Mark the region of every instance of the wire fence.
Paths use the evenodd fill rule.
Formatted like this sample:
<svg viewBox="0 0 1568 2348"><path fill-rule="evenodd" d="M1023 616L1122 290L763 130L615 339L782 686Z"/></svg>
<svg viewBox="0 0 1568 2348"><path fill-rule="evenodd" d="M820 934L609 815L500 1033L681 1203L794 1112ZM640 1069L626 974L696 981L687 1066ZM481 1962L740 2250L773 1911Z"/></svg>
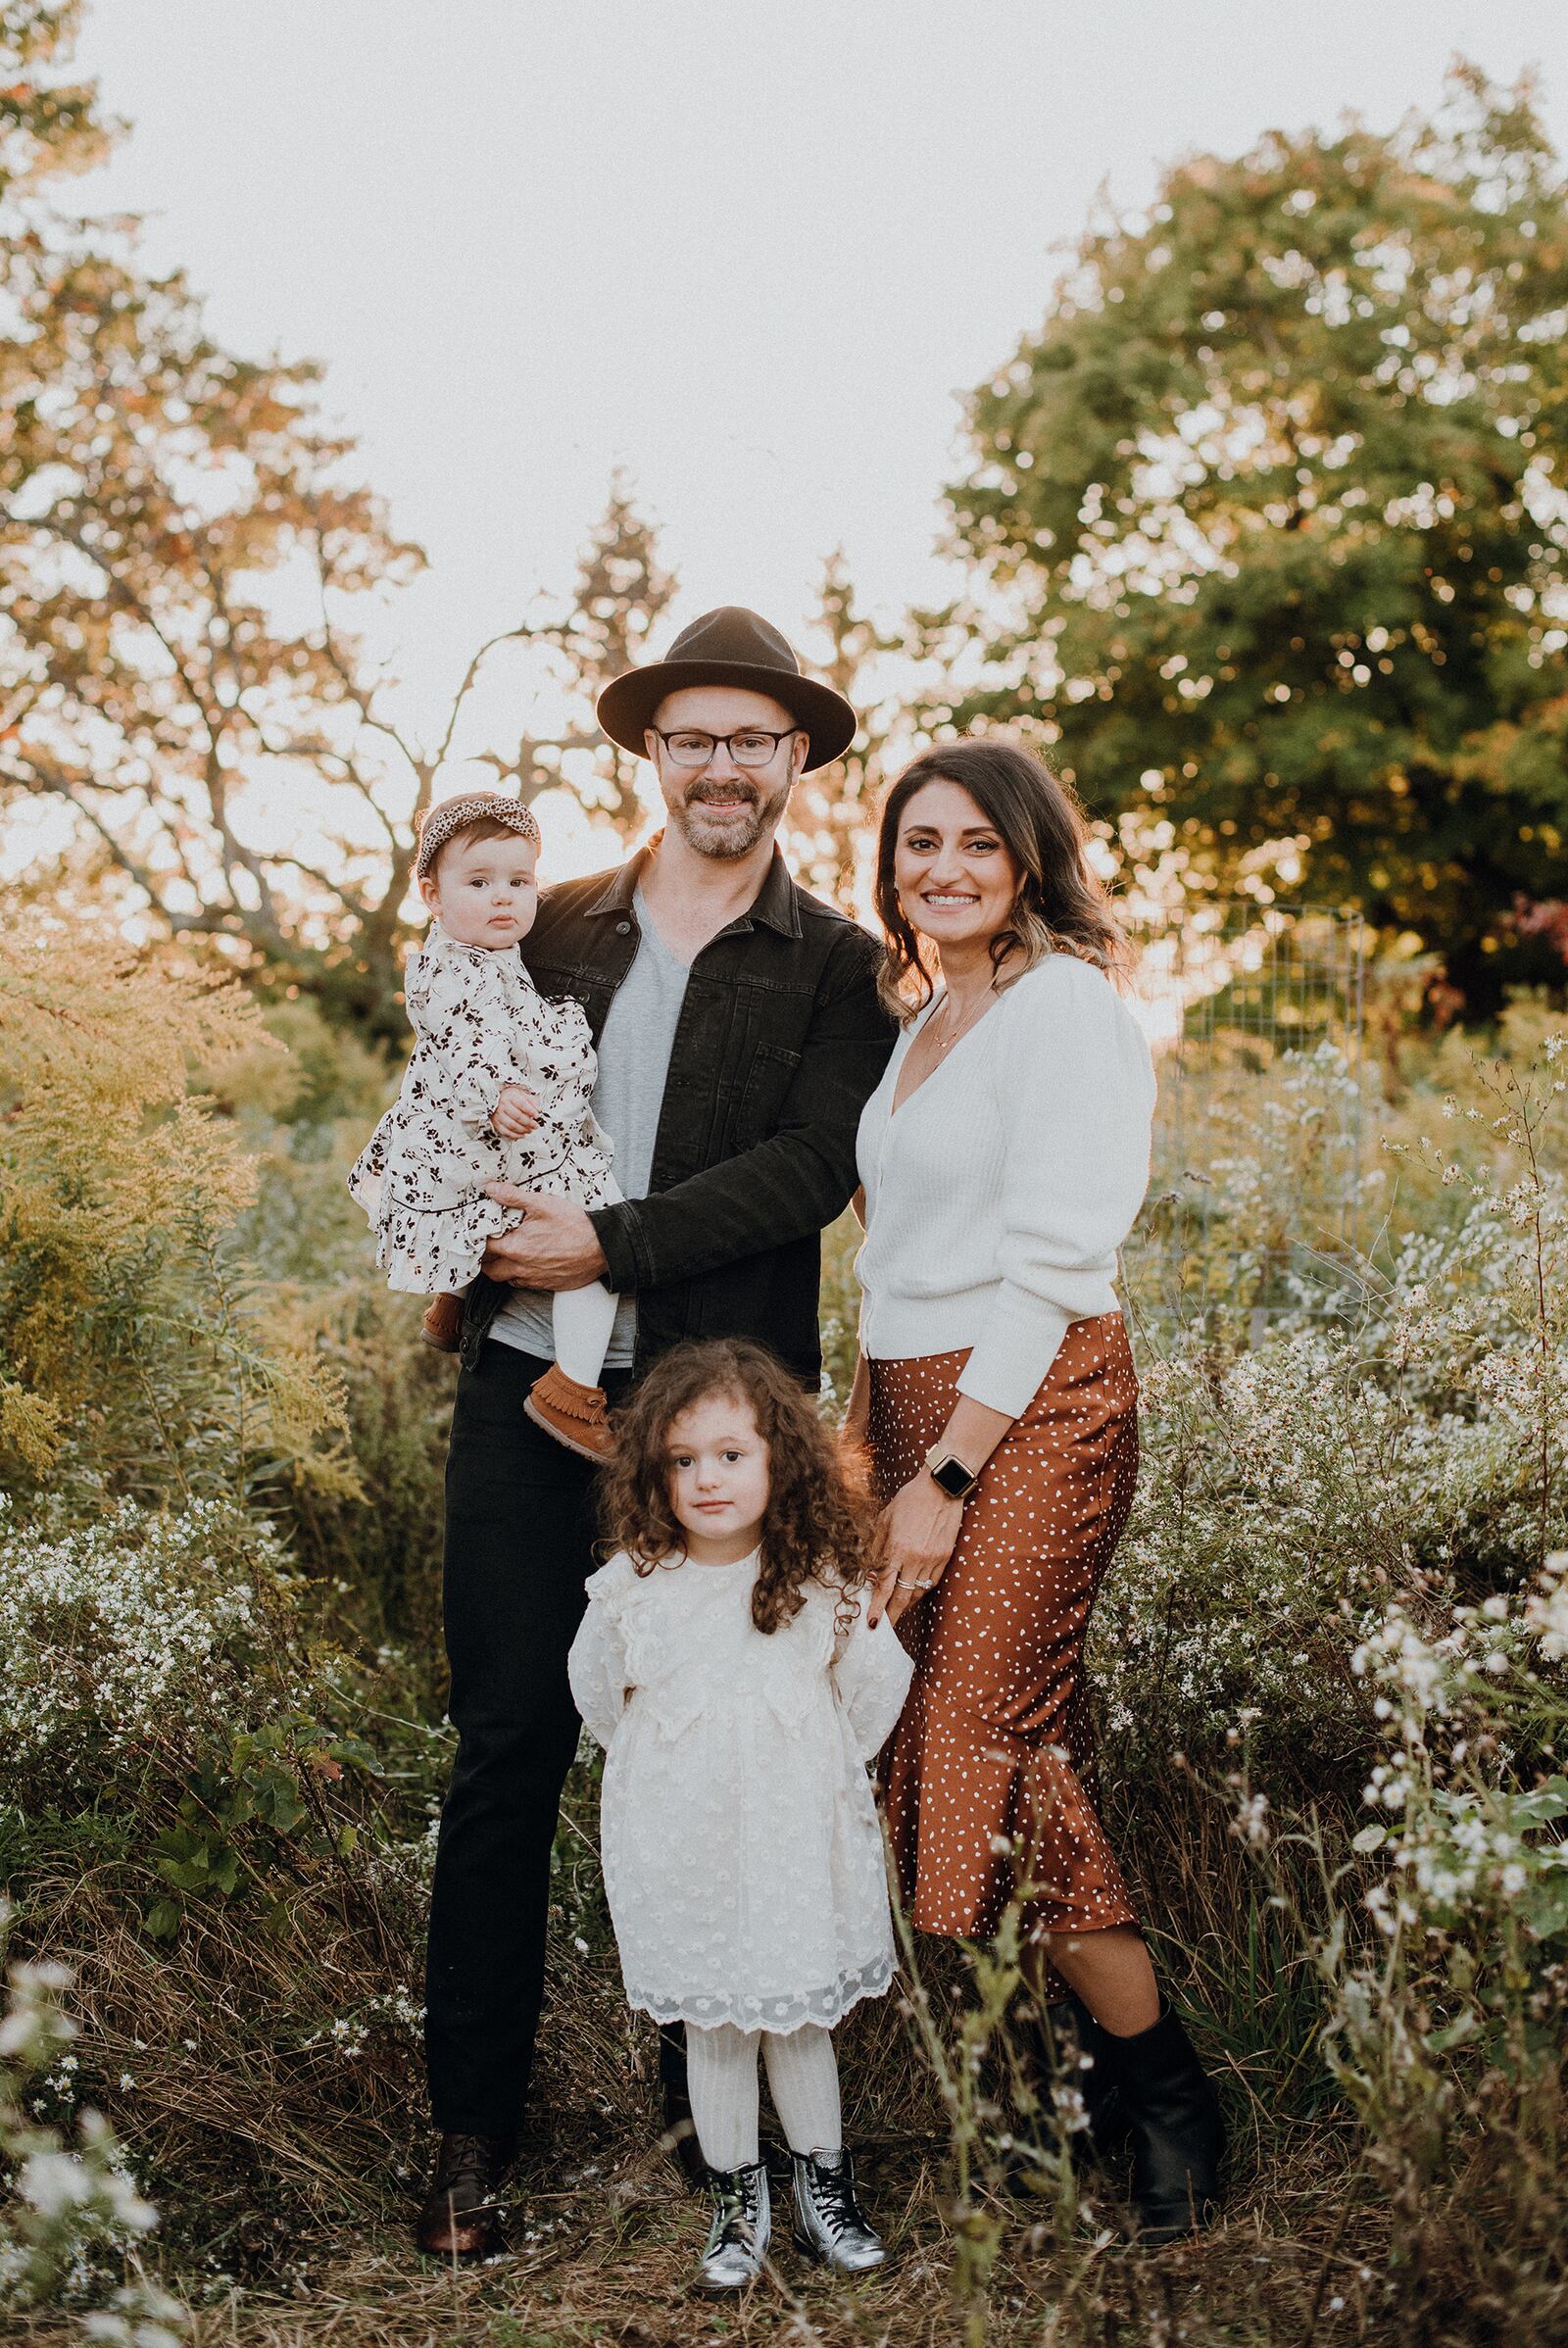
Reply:
<svg viewBox="0 0 1568 2348"><path fill-rule="evenodd" d="M1215 1311L1244 1314L1253 1343L1279 1313L1339 1312L1354 1285L1351 1269L1361 1238L1366 934L1361 917L1319 906L1268 906L1235 901L1143 914L1129 923L1137 955L1134 998L1154 1052L1160 1083L1150 1198L1126 1251L1126 1276L1145 1316L1191 1318Z"/></svg>

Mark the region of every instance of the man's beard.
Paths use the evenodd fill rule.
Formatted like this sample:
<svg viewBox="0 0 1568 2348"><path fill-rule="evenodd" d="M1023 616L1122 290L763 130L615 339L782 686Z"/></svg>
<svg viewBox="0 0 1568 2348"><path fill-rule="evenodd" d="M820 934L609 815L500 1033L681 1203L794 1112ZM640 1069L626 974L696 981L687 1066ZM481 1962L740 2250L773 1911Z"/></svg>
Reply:
<svg viewBox="0 0 1568 2348"><path fill-rule="evenodd" d="M748 783L742 786L725 786L725 796L732 802L722 814L716 814L706 806L704 785L694 785L683 802L668 810L686 842L698 854L715 859L738 859L751 853L760 839L776 825L787 804L790 787L788 783L768 797L760 787ZM734 807L732 795L736 787L745 790L751 805L743 811Z"/></svg>

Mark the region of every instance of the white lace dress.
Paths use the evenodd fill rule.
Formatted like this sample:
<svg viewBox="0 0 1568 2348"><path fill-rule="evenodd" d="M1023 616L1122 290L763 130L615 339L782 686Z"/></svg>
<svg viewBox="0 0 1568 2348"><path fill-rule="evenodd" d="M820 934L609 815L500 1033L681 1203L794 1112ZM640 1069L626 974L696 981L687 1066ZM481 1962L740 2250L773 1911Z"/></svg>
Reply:
<svg viewBox="0 0 1568 2348"><path fill-rule="evenodd" d="M660 2020L787 2033L808 2023L831 2028L856 2001L887 1990L896 1965L883 1841L866 1768L898 1722L912 1665L889 1623L866 1629L863 1593L853 1629L837 1629L837 1593L812 1584L795 1620L765 1636L750 1620L757 1555L723 1568L681 1561L641 1577L623 1552L588 1580L589 1607L567 1662L573 1696L592 1735L606 1747L601 1815L602 1867L629 2002Z"/></svg>
<svg viewBox="0 0 1568 2348"><path fill-rule="evenodd" d="M487 1240L518 1223L518 1215L485 1196L484 1185L502 1180L595 1206L612 1197L611 1145L592 1115L590 1099L597 1070L586 1015L577 1002L547 1000L533 985L516 948L493 950L463 945L433 923L422 948L409 957L404 998L417 1039L397 1097L349 1174L349 1189L377 1230L377 1259L392 1288L429 1295L462 1291L476 1275ZM507 1142L488 1123L504 1084L521 1085L538 1098L541 1121L527 1138Z"/></svg>

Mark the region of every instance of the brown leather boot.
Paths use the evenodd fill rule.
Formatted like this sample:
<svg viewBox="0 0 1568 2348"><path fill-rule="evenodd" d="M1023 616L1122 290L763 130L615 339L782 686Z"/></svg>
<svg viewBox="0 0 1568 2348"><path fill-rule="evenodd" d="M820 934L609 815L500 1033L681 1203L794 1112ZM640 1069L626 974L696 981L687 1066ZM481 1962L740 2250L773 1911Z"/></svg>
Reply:
<svg viewBox="0 0 1568 2348"><path fill-rule="evenodd" d="M435 1349L447 1353L457 1353L461 1346L464 1306L462 1295L439 1295L429 1304L421 1319L421 1342Z"/></svg>
<svg viewBox="0 0 1568 2348"><path fill-rule="evenodd" d="M503 2253L506 2247L496 2197L517 2149L514 2136L496 2137L458 2132L443 2134L431 2181L416 2220L415 2240L418 2251L451 2263L468 2264Z"/></svg>
<svg viewBox="0 0 1568 2348"><path fill-rule="evenodd" d="M612 1455L613 1445L609 1427L607 1397L601 1389L582 1386L554 1364L534 1384L523 1403L524 1413L568 1449L591 1460L604 1461Z"/></svg>

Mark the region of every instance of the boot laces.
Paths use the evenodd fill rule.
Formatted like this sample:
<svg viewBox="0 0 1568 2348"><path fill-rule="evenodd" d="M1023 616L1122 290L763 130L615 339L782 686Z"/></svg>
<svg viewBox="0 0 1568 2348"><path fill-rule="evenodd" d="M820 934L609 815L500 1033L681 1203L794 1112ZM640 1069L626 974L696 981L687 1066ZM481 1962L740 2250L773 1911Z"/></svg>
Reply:
<svg viewBox="0 0 1568 2348"><path fill-rule="evenodd" d="M841 2157L839 2164L832 2168L813 2159L809 2165L817 2208L826 2226L836 2238L848 2230L863 2228L865 2223L855 2193L852 2172L847 2158Z"/></svg>
<svg viewBox="0 0 1568 2348"><path fill-rule="evenodd" d="M479 2133L459 2133L452 2137L439 2165L436 2180L437 2191L449 2192L464 2177L471 2177L487 2193L491 2186L496 2166L489 2139Z"/></svg>
<svg viewBox="0 0 1568 2348"><path fill-rule="evenodd" d="M717 2233L714 2248L738 2247L749 2250L756 2243L756 2228L751 2180L740 2177L726 2177L715 2184Z"/></svg>

